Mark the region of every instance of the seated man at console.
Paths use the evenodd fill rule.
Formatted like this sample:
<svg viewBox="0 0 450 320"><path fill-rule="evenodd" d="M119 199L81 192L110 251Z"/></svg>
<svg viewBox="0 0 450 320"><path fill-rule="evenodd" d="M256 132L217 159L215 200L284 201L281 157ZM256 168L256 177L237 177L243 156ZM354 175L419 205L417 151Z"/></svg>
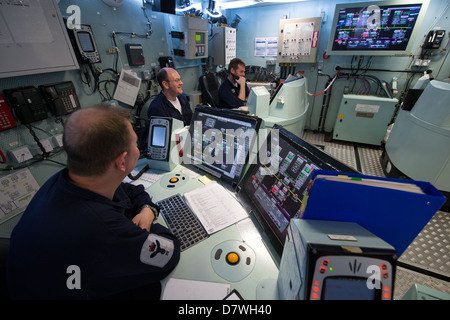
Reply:
<svg viewBox="0 0 450 320"><path fill-rule="evenodd" d="M98 105L82 109L72 114L66 122L63 141L67 156L67 167L54 175L37 192L12 233L8 261L8 282L11 299L79 299L148 298L159 299L161 291L160 280L166 277L177 265L180 255L179 241L163 226L154 222L158 214L158 207L153 203L143 187L122 183L123 179L135 168L139 155L136 135L129 120L130 113L122 108L109 105Z"/></svg>
<svg viewBox="0 0 450 320"><path fill-rule="evenodd" d="M233 58L230 62L228 66L228 75L226 79L221 83L219 90L219 104L220 108L237 108L245 106L246 100L250 92L250 90L246 84L245 73L245 64L242 60L238 58Z"/></svg>
<svg viewBox="0 0 450 320"><path fill-rule="evenodd" d="M151 103L147 112L148 118L152 116L161 116L174 118L183 121L185 126L190 125L191 120L193 113L188 100L183 94L181 77L176 70L167 67L160 70L157 75L157 80L162 90Z"/></svg>

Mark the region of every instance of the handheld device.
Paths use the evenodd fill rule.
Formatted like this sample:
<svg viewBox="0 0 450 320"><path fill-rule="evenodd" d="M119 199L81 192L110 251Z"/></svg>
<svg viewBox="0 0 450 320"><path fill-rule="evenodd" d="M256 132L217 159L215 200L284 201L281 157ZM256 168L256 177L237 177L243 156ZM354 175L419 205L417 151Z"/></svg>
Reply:
<svg viewBox="0 0 450 320"><path fill-rule="evenodd" d="M101 61L100 55L95 42L93 33L91 27L88 25L80 25L75 28L68 30L71 41L76 50L75 51L79 60L84 63L86 62L93 63L100 63Z"/></svg>
<svg viewBox="0 0 450 320"><path fill-rule="evenodd" d="M183 128L183 122L174 118L164 117L151 117L150 120L148 142L147 157L150 161L149 165L152 168L163 170L170 171L178 164L179 156L175 154L172 157L172 151L178 152L176 144L181 141L177 140L175 132Z"/></svg>

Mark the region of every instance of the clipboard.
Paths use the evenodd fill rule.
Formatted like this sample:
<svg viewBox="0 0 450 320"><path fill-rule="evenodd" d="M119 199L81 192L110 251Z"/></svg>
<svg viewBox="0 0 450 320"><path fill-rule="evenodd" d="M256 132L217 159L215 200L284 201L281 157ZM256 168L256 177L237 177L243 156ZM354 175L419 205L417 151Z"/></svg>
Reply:
<svg viewBox="0 0 450 320"><path fill-rule="evenodd" d="M311 219L355 222L390 244L395 248L399 256L403 253L423 228L446 201L446 197L429 182L369 176L355 173L347 173L328 170L315 170L312 176L305 206L300 216L303 219ZM316 179L317 175L339 176L343 175L356 180L361 180L365 179L388 183L392 182L402 184L412 184L419 187L422 192L413 192L377 186L329 180L320 178Z"/></svg>

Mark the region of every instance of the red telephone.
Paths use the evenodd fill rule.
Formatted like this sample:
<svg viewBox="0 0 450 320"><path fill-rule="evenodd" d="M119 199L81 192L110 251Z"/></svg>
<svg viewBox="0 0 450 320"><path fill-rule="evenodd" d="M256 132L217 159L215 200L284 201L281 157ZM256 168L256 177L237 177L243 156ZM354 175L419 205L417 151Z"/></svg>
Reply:
<svg viewBox="0 0 450 320"><path fill-rule="evenodd" d="M0 95L0 131L15 127L17 126L16 122L14 118L1 94Z"/></svg>

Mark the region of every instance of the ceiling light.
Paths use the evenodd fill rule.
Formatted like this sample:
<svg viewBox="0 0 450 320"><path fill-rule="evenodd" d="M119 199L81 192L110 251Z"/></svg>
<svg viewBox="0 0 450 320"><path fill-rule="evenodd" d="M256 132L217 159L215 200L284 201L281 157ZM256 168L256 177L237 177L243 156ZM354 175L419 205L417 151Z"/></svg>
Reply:
<svg viewBox="0 0 450 320"><path fill-rule="evenodd" d="M227 9L240 8L249 6L254 5L261 2L262 1L254 0L237 0L239 1L225 2L221 2L218 6L222 9Z"/></svg>

